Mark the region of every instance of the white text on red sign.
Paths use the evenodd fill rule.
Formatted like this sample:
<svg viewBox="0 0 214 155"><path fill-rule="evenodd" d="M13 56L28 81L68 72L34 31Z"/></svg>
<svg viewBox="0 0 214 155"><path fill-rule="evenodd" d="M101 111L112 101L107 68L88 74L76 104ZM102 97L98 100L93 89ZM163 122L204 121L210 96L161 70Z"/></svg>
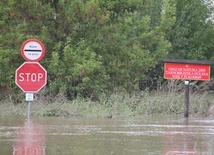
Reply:
<svg viewBox="0 0 214 155"><path fill-rule="evenodd" d="M43 77L43 74L41 73L20 73L19 76L20 77L19 81L20 81L23 82L21 81L34 82L40 82Z"/></svg>

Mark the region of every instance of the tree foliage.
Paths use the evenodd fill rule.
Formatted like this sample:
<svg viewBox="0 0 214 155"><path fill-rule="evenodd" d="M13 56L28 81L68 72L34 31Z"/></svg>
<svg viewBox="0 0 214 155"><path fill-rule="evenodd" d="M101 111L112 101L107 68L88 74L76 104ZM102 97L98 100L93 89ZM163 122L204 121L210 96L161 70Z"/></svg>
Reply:
<svg viewBox="0 0 214 155"><path fill-rule="evenodd" d="M209 1L199 0L177 0L175 1L176 7L176 21L174 25L173 26L173 30L169 31L167 34L168 39L169 39L173 46L172 50L171 50L169 55L174 58L191 59L200 59L204 60L209 59L214 56L213 55L210 49L213 49L213 34L214 36L213 29L214 31L213 22L211 20L213 9L207 6Z"/></svg>
<svg viewBox="0 0 214 155"><path fill-rule="evenodd" d="M46 48L45 58L40 62L48 71L48 79L47 92L55 95L60 92L64 92L70 100L78 95L85 96L95 96L102 92L108 92L112 90L116 87L122 87L130 92L139 87L139 81L146 79L158 81L158 78L162 76L162 59L165 57L199 59L213 59L212 51L214 47L213 40L214 31L211 16L212 9L209 1L197 0L126 0L71 0L23 0L19 1L13 0L4 0L0 2L0 73L0 87L16 88L14 81L15 70L23 61L20 54L20 49L21 45L26 39L33 38L38 39L44 43Z"/></svg>

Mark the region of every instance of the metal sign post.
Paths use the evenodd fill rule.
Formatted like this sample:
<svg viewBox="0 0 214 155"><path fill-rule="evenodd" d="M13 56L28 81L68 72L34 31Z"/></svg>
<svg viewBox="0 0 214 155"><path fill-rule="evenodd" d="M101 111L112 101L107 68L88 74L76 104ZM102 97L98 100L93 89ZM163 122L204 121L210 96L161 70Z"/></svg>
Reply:
<svg viewBox="0 0 214 155"><path fill-rule="evenodd" d="M34 94L32 93L26 93L26 101L28 101L28 122L30 122L30 118L31 110L30 112L31 104L32 100L33 102Z"/></svg>
<svg viewBox="0 0 214 155"><path fill-rule="evenodd" d="M185 95L184 108L184 116L186 119L189 115L189 81L184 81L185 87Z"/></svg>
<svg viewBox="0 0 214 155"><path fill-rule="evenodd" d="M29 100L28 105L28 124L30 121L30 117L31 111L30 113L31 102Z"/></svg>

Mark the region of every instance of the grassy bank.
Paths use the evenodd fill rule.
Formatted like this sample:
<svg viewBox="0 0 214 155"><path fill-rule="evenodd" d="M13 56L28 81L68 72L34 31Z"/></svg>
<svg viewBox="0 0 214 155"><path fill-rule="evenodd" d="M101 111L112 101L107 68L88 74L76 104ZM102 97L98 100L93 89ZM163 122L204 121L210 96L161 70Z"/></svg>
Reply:
<svg viewBox="0 0 214 155"><path fill-rule="evenodd" d="M99 101L93 101L89 98L87 99L79 97L72 101L68 101L63 95L59 95L54 98L50 101L43 97L39 97L34 100L31 105L31 115L38 116L49 116L86 117L106 117L110 118L125 117L139 117L143 115L161 114L168 115L183 115L184 103L184 91L162 91L158 91L152 92L144 91L134 93L136 94L131 95L127 93L119 91L108 96L103 94L99 96ZM210 108L214 102L214 95L207 91L202 92L190 93L190 108L189 106L190 115L211 115ZM9 98L0 102L0 115L27 115L27 102L15 104Z"/></svg>

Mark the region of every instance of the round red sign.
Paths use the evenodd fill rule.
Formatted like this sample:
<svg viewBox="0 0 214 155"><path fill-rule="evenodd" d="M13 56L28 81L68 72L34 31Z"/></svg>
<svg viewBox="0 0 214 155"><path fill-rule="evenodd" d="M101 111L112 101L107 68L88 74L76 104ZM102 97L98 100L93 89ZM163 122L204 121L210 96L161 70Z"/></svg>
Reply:
<svg viewBox="0 0 214 155"><path fill-rule="evenodd" d="M33 62L37 62L41 60L44 57L45 51L44 45L38 40L36 39L29 39L25 41L22 45L21 50L21 54L23 58L27 61Z"/></svg>

